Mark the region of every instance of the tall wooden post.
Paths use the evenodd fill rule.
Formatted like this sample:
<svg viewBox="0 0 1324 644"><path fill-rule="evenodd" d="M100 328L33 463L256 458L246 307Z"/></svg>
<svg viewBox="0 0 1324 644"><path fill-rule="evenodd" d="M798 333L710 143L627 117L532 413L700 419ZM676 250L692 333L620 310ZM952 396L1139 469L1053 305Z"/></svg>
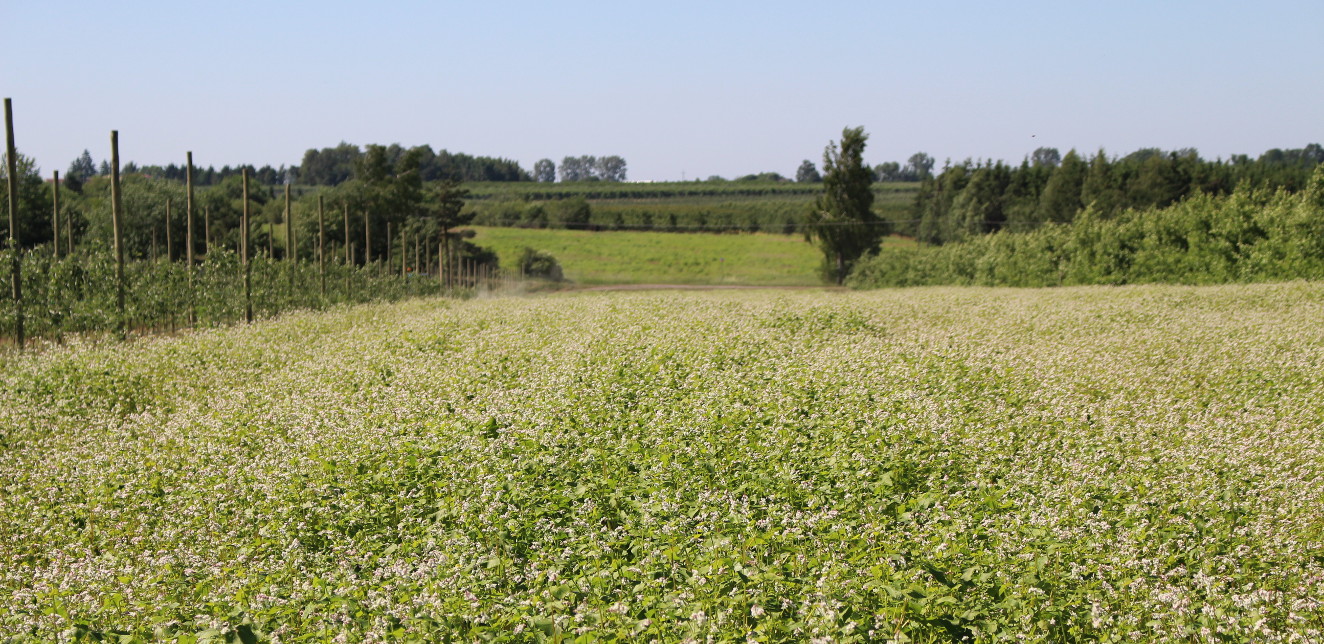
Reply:
<svg viewBox="0 0 1324 644"><path fill-rule="evenodd" d="M249 323L253 322L253 312L251 296L251 268L249 260L249 223L248 176L248 168L243 168L241 172L242 182L242 207L240 244L241 248L241 262L243 273L245 308L245 321Z"/></svg>
<svg viewBox="0 0 1324 644"><path fill-rule="evenodd" d="M121 338L125 336L126 332L124 257L124 248L122 231L123 211L119 171L118 132L113 130L111 134L111 173L113 241L116 257L117 309L118 318L117 323L117 331Z"/></svg>
<svg viewBox="0 0 1324 644"><path fill-rule="evenodd" d="M370 230L370 216L368 210L365 209L363 213L365 242L365 251L364 255L365 263L365 268L372 263L372 259L370 241L371 237Z"/></svg>
<svg viewBox="0 0 1324 644"><path fill-rule="evenodd" d="M349 220L348 206L347 202L342 202L344 219L344 230L343 228L344 238L345 262L346 266L350 266L353 262L350 238Z"/></svg>
<svg viewBox="0 0 1324 644"><path fill-rule="evenodd" d="M323 197L319 194L318 199L318 257L319 269L320 291L321 296L325 298L326 292L325 280L326 276L325 269L325 232L324 209Z"/></svg>
<svg viewBox="0 0 1324 644"><path fill-rule="evenodd" d="M190 293L192 289L192 269L194 262L194 197L192 152L188 151L186 155L186 247L185 259L189 268L188 274Z"/></svg>
<svg viewBox="0 0 1324 644"><path fill-rule="evenodd" d="M66 256L72 256L73 252L73 237L72 214L71 209L66 209L65 214L65 232L67 244L66 245Z"/></svg>
<svg viewBox="0 0 1324 644"><path fill-rule="evenodd" d="M168 264L173 261L171 227L171 218L172 200L167 197L165 209L165 256Z"/></svg>
<svg viewBox="0 0 1324 644"><path fill-rule="evenodd" d="M393 242L391 221L390 223L388 220L386 228L386 241L385 264L385 271L388 276L390 274L392 267L392 249L391 247Z"/></svg>
<svg viewBox="0 0 1324 644"><path fill-rule="evenodd" d="M12 115L12 103L10 98L4 98L7 147L6 154L9 220L8 245L11 254L11 269L12 289L15 311L15 330L17 346L22 350L25 342L21 282L21 266L17 228L19 219L18 214L17 158Z"/></svg>
<svg viewBox="0 0 1324 644"><path fill-rule="evenodd" d="M58 170L53 172L53 212L52 216L53 234L53 240L52 245L54 258L58 260L60 256L60 216L59 189L60 183Z"/></svg>
<svg viewBox="0 0 1324 644"><path fill-rule="evenodd" d="M342 202L344 222L344 231L345 267L344 289L346 301L349 299L351 284L351 272L353 264L353 247L350 241L350 235L349 224L350 222L347 202Z"/></svg>
<svg viewBox="0 0 1324 644"><path fill-rule="evenodd" d="M284 193L285 206L286 240L286 260L297 264L297 247L295 243L294 230L292 218L290 183L286 183Z"/></svg>
<svg viewBox="0 0 1324 644"><path fill-rule="evenodd" d="M186 254L185 252L189 309L188 320L190 325L196 324L196 312L193 275L194 271L194 236L193 227L194 219L193 215L194 209L193 163L191 150L186 155Z"/></svg>
<svg viewBox="0 0 1324 644"><path fill-rule="evenodd" d="M210 229L210 214L209 205L204 208L204 238L203 251L204 255L210 254L211 251L210 246L211 242Z"/></svg>
<svg viewBox="0 0 1324 644"><path fill-rule="evenodd" d="M294 229L292 223L292 211L290 201L290 184L286 183L284 187L284 214L286 234L285 247L285 262L291 299L294 299L297 290L295 285L297 264L297 253L294 236Z"/></svg>
<svg viewBox="0 0 1324 644"><path fill-rule="evenodd" d="M401 270L401 277L403 278L407 277L408 252L408 248L407 244L408 240L407 229L402 226L400 238L401 252L400 250L401 258L400 268Z"/></svg>

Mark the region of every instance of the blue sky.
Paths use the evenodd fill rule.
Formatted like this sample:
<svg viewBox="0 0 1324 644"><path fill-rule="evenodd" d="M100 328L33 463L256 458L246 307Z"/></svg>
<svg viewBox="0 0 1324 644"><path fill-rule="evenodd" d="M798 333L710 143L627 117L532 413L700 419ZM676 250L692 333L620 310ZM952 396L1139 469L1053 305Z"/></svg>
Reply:
<svg viewBox="0 0 1324 644"><path fill-rule="evenodd" d="M13 99L18 147L50 175L88 148L97 161L109 157L109 131L119 130L122 159L145 164L181 163L189 150L199 165L297 165L306 149L348 143L395 143L515 159L529 169L537 159L591 154L624 156L631 179L665 180L774 171L791 175L803 158L820 162L824 146L849 126L864 126L869 135L868 162L901 161L921 150L939 159L1021 159L1039 145L1123 154L1141 147L1196 148L1208 159L1324 141L1324 3L1316 1L980 2L577 2L81 2L0 0L0 95Z"/></svg>

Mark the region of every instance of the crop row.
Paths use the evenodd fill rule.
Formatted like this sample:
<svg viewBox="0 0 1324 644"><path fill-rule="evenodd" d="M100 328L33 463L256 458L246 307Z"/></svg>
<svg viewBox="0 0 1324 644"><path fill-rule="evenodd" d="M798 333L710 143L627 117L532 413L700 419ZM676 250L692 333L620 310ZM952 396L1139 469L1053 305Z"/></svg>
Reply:
<svg viewBox="0 0 1324 644"><path fill-rule="evenodd" d="M955 289L870 292L621 293L454 301L430 299L288 315L269 322L102 347L72 346L1 358L0 404L0 631L41 641L78 636L133 640L410 641L706 640L797 641L1319 641L1324 635L1324 518L1324 289L1314 283L1224 287L1069 288L1044 291Z"/></svg>

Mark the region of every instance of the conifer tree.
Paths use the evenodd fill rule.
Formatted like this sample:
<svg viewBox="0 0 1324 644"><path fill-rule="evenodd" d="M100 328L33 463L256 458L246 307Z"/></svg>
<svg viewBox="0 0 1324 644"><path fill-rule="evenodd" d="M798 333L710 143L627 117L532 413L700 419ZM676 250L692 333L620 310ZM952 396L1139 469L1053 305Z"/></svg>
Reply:
<svg viewBox="0 0 1324 644"><path fill-rule="evenodd" d="M829 144L824 153L823 193L816 201L806 219L805 234L807 239L815 241L824 253L827 274L838 284L843 283L855 261L866 253L876 250L882 238L886 234L885 223L873 213L872 170L862 160L867 137L862 127L844 129L840 147L834 142Z"/></svg>

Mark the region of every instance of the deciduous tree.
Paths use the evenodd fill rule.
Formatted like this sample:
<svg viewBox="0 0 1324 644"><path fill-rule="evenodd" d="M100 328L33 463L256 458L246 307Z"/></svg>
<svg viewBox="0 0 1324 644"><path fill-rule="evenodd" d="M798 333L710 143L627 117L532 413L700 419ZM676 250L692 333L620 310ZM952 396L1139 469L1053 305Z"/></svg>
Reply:
<svg viewBox="0 0 1324 644"><path fill-rule="evenodd" d="M813 162L806 159L800 165L796 173L796 182L801 183L816 183L822 181L822 177Z"/></svg>
<svg viewBox="0 0 1324 644"><path fill-rule="evenodd" d="M548 183L555 182L556 178L556 167L553 161L545 158L536 162L534 166L534 177L536 181Z"/></svg>

